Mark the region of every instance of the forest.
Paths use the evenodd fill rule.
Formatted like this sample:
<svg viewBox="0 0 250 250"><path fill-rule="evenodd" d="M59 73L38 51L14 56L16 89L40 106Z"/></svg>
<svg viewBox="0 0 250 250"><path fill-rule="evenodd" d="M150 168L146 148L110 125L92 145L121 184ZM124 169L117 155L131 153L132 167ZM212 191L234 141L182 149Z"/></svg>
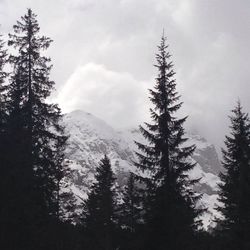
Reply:
<svg viewBox="0 0 250 250"><path fill-rule="evenodd" d="M207 231L201 226L201 216L208 208L197 205L203 194L195 192L194 187L201 179L191 179L188 174L196 165L190 159L195 149L196 145L186 146L187 139L184 125L188 117L180 117L176 114L183 105L179 94L176 89L175 70L164 32L156 49L155 66L158 73L149 92L151 123L145 122L139 129L147 143L135 142L137 147L137 159L134 163L138 173L130 173L121 194L117 192L115 175L109 157L104 154L95 173L95 181L89 191L87 199L82 202L82 212L77 224L64 218L65 209L69 215L73 207L68 202L66 207L63 201L73 199L61 191L61 182L68 170L65 164L65 152L68 136L61 122L63 115L59 106L48 101L56 83L50 77L52 66L51 60L45 53L52 42L50 38L40 34L40 27L35 13L29 9L17 22L7 40L0 38L0 220L0 249L7 250L217 250L250 250L250 120L239 99L230 114L230 134L226 135L222 155L223 170L220 174L219 193L219 200L222 205L217 207L220 217L216 219L214 228Z"/></svg>

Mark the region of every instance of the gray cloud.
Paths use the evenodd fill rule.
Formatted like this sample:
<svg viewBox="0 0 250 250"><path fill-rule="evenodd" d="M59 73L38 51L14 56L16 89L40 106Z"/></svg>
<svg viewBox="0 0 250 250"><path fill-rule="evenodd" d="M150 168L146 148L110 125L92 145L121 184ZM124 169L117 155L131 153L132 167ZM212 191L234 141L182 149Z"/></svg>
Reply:
<svg viewBox="0 0 250 250"><path fill-rule="evenodd" d="M156 74L153 64L157 45L164 27L170 46L170 50L175 65L178 88L184 102L181 114L189 114L188 127L197 130L211 141L221 147L229 122L227 117L239 97L246 111L250 111L249 85L250 45L250 2L246 0L235 1L231 0L189 0L73 0L69 1L65 0L30 0L14 1L0 0L0 8L1 28L3 33L11 32L12 26L19 17L25 13L27 7L31 7L37 13L41 28L41 32L51 37L55 41L48 52L55 64L52 75L56 82L58 91L53 97L60 103L64 111L80 108L105 118L116 126L132 126L148 118L148 104L146 90L154 84L153 80Z"/></svg>

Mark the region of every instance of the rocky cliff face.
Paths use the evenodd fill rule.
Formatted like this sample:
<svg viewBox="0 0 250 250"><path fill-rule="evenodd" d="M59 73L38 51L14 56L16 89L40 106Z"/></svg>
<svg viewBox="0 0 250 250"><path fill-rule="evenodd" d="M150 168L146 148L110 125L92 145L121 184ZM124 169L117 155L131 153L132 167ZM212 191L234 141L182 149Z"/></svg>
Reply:
<svg viewBox="0 0 250 250"><path fill-rule="evenodd" d="M87 196L88 191L94 180L95 169L105 153L111 160L112 166L117 178L117 186L123 186L126 182L129 171L136 172L133 162L136 161L135 151L137 150L133 140L143 142L143 138L137 129L133 129L124 131L117 131L102 120L88 113L78 110L65 115L64 120L64 125L69 136L68 145L66 153L67 158L66 163L70 169L69 174L63 182L68 184L64 191L71 193L76 198L75 205L77 211L80 211L81 203ZM201 178L200 184L196 188L197 192L205 193L200 204L208 207L208 212L203 217L204 228L207 228L212 222L213 216L217 213L214 209L217 202L217 192L218 174L221 168L216 151L214 146L198 135L191 134L187 135L190 139L188 143L197 145L196 150L191 160L197 162L196 166L190 173L191 178Z"/></svg>

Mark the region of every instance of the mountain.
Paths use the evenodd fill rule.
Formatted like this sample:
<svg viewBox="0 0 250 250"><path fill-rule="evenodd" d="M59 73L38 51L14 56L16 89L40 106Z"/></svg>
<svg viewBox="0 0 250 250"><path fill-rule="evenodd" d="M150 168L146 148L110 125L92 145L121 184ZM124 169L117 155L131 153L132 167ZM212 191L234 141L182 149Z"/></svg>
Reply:
<svg viewBox="0 0 250 250"><path fill-rule="evenodd" d="M133 163L136 159L135 151L137 150L134 141L144 142L144 138L140 134L138 129L134 129L118 131L113 128L104 121L89 113L80 110L76 110L64 116L63 122L67 133L69 137L66 153L67 160L65 162L69 169L69 173L63 181L64 185L64 192L71 193L75 200L75 207L76 213L80 213L82 202L87 196L90 186L95 180L94 178L95 170L101 158L106 154L111 160L112 166L117 178L117 186L119 190L126 182L129 171L135 172L137 171ZM213 219L216 212L215 207L217 203L217 184L219 181L218 174L221 169L220 163L214 146L197 134L188 134L188 144L195 144L197 147L193 156L190 160L197 162L196 166L190 173L191 178L201 178L200 184L195 187L198 192L204 193L203 197L199 205L208 207L208 211L202 217L204 228L206 229L213 224Z"/></svg>

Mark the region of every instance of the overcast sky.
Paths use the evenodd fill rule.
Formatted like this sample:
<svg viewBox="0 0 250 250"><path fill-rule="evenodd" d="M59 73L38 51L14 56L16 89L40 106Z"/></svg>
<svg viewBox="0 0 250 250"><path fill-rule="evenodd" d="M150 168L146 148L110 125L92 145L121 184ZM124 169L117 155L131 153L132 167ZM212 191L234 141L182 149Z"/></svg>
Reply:
<svg viewBox="0 0 250 250"><path fill-rule="evenodd" d="M250 0L95 0L0 0L0 13L1 33L6 34L12 31L13 24L25 13L30 6L37 15L41 28L41 34L51 37L54 41L48 52L54 65L52 73L52 78L56 83L57 92L52 96L60 105L65 113L75 109L82 109L92 113L116 127L129 127L137 125L148 118L148 108L147 89L153 86L156 73L154 66L156 47L159 42L163 28L168 38L169 48L175 67L178 89L184 102L181 113L189 115L187 127L198 132L216 145L221 147L229 122L227 117L239 97L244 107L245 111L250 112Z"/></svg>

